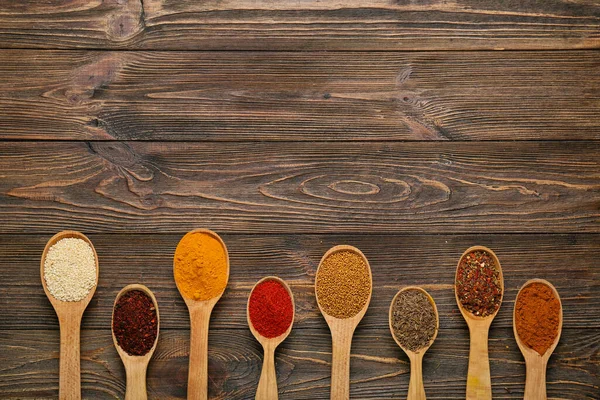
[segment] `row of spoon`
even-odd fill
[[[83,234],[73,231],[64,231],[57,234],[48,241],[41,260],[42,285],[59,319],[60,328],[59,399],[81,399],[80,374],[80,326],[83,313],[94,294],[96,287],[92,288],[85,298],[77,302],[64,302],[53,297],[46,287],[44,276],[44,261],[49,248],[63,238],[80,238],[87,242],[94,251],[97,279],[99,270],[97,254],[91,241]],[[324,260],[330,255],[339,251],[352,251],[362,257],[368,269],[371,288],[368,301],[360,312],[350,318],[338,318],[328,315],[322,307],[317,296],[317,304],[330,329],[332,338],[332,360],[331,399],[348,399],[350,391],[350,350],[354,330],[367,311],[372,293],[372,277],[368,261],[362,252],[354,247],[342,245],[330,249],[322,258],[317,275]],[[223,292],[210,300],[200,301],[183,297],[189,310],[191,323],[190,342],[190,361],[188,384],[188,399],[207,399],[208,367],[208,331],[211,312]],[[491,399],[491,382],[488,353],[488,334],[491,323],[498,311],[488,317],[478,317],[465,310],[457,297],[457,304],[470,330],[470,348],[466,399]],[[545,399],[545,374],[547,362],[558,342],[562,325],[562,303],[560,309],[559,334],[552,346],[541,356],[523,344],[515,330],[516,341],[524,356],[527,367],[525,399]],[[265,354],[256,399],[277,399],[277,388],[274,361],[275,348],[291,333],[292,325],[281,336],[274,338],[263,338],[253,327],[249,320],[250,330],[263,347]],[[131,356],[119,347],[113,334],[114,343],[126,369],[127,379],[126,399],[146,399],[146,368],[158,341],[158,334],[153,348],[144,356]],[[439,319],[433,298],[423,289],[416,287],[408,287],[401,290],[417,289],[426,294],[433,306],[436,317],[436,333],[427,346],[415,352],[406,349],[394,338],[399,346],[405,351],[411,362],[411,374],[408,399],[425,399],[422,376],[422,357],[436,338],[439,325]],[[158,306],[154,294],[143,285],[129,285],[120,291],[115,300],[115,304],[122,295],[131,290],[141,290],[150,296],[154,303],[159,321]],[[482,246],[476,246],[466,250],[463,255],[476,250],[484,250],[493,256],[502,278],[500,262],[491,250]],[[227,275],[229,275],[229,260],[225,245],[217,234],[208,230],[201,229],[193,231],[211,234],[223,244],[227,262]],[[278,281],[287,289],[294,305],[292,292],[284,281],[276,277],[266,277]],[[541,282],[552,288],[557,298],[560,299],[554,287],[545,280],[533,280],[527,282],[523,287],[534,281]],[[504,291],[503,280],[500,279],[502,291]],[[391,330],[391,310],[390,306],[390,326]]]

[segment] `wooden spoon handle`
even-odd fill
[[[212,311],[212,307],[205,304],[201,304],[190,309],[190,318],[191,322],[190,341],[189,371],[187,400],[206,400],[208,397],[208,337],[210,316]]]
[[[264,359],[260,378],[256,394],[256,400],[274,400],[278,399],[278,392],[274,357],[275,347],[271,345],[266,345],[264,349]]]
[[[412,352],[409,356],[411,369],[409,387],[407,400],[424,400],[426,399],[422,375],[422,365],[423,353],[416,354]]]
[[[350,391],[350,359],[352,335],[353,331],[349,331],[341,329],[340,331],[332,331],[332,365],[331,388],[330,400],[348,400]]]
[[[539,357],[530,357],[526,362],[526,379],[524,396],[524,400],[547,400],[546,391],[546,373],[547,359],[544,357]]]
[[[490,369],[488,354],[488,337],[489,325],[480,325],[475,328],[470,330],[470,348],[466,395],[466,400],[492,400]]]
[[[147,363],[130,363],[126,370],[126,389],[125,400],[146,400],[147,398],[146,379]]]
[[[81,399],[80,366],[80,334],[81,314],[73,313],[66,313],[64,317],[59,318],[60,330],[60,350],[59,373],[59,400],[74,400]]]

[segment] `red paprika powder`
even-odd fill
[[[254,329],[262,336],[268,338],[275,338],[285,333],[292,323],[294,313],[294,309],[291,297],[286,288],[279,281],[272,279],[268,279],[255,286],[250,296],[248,307],[249,319]]]
[[[549,348],[553,345],[558,335],[561,309],[560,308],[560,302],[551,288],[545,284],[540,282],[533,282],[522,289],[519,293],[515,304],[514,321],[517,334],[523,344],[536,351],[539,355],[544,355]]]
[[[149,352],[154,345],[157,335],[158,329],[158,325],[156,309],[152,300],[147,294],[140,290],[130,290],[122,295],[117,301],[114,307],[113,314],[113,331],[118,344],[122,349],[130,355],[142,356]]]

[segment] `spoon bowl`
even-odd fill
[[[99,265],[97,253],[90,239],[82,233],[75,231],[65,230],[54,235],[47,243],[45,247],[41,258],[40,269],[41,280],[44,291],[47,297],[54,308],[58,316],[67,313],[83,313],[94,295],[96,289],[99,276]],[[94,254],[96,271],[96,283],[84,298],[75,302],[67,301],[63,301],[54,297],[48,289],[44,274],[45,268],[45,263],[48,251],[53,246],[59,241],[66,238],[75,238],[84,240],[91,248]]]
[[[422,375],[422,360],[425,353],[431,346],[436,339],[439,329],[439,316],[435,301],[427,291],[420,287],[414,286],[409,286],[400,290],[394,297],[390,305],[389,312],[389,325],[392,336],[397,345],[406,353],[410,361],[411,367],[411,371],[408,394],[407,400],[424,400],[426,399]],[[435,333],[427,345],[415,351],[410,350],[403,346],[394,334],[393,323],[393,310],[398,296],[402,293],[411,290],[416,290],[424,294],[429,301],[434,311],[436,322]]]
[[[146,381],[146,373],[148,364],[157,346],[160,329],[160,319],[158,305],[155,297],[152,291],[143,285],[137,284],[132,284],[123,288],[117,295],[114,302],[111,323],[111,331],[114,345],[124,365],[126,373],[126,389],[125,400],[143,400],[147,399]],[[150,297],[153,303],[156,312],[157,328],[157,334],[152,348],[145,355],[130,355],[119,345],[114,333],[113,325],[114,321],[114,310],[119,299],[125,294],[134,290],[138,290],[144,293]]]
[[[513,312],[513,330],[517,344],[524,357],[526,365],[526,380],[524,398],[530,400],[539,400],[546,399],[546,368],[549,359],[558,344],[562,332],[563,316],[563,311],[561,299],[555,287],[548,281],[541,279],[530,279],[522,286],[517,295]],[[518,333],[516,321],[517,305],[517,301],[522,290],[534,283],[539,283],[544,285],[551,289],[559,303],[558,326],[558,330],[556,338],[549,348],[541,355],[535,350],[527,346],[521,339]]]
[[[458,277],[457,274],[462,259],[468,254],[475,251],[484,251],[491,255],[494,260],[498,270],[501,292],[500,304],[502,303],[504,288],[503,271],[499,260],[495,253],[487,247],[483,246],[474,246],[467,249],[461,256],[457,265],[455,277],[455,283]],[[500,308],[499,306],[493,314],[484,317],[475,315],[466,309],[460,301],[457,291],[455,287],[455,297],[459,310],[468,324],[471,321],[485,321],[490,324],[497,314]]]
[[[434,300],[430,294],[424,289],[420,287],[416,286],[409,286],[401,289],[394,297],[390,306],[389,313],[389,325],[392,336],[399,347],[407,354],[411,353],[418,354],[416,353],[424,354],[431,346],[435,340],[437,336],[439,328],[439,316],[436,304]],[[402,293],[411,290],[416,290],[424,294],[427,298],[432,306],[436,319],[436,326],[434,335],[428,344],[417,351],[412,351],[404,347],[398,340],[394,334],[393,325],[393,307],[395,303],[398,296]]]
[[[368,271],[369,283],[369,292],[367,301],[358,313],[348,318],[338,318],[327,313],[319,300],[317,286],[315,283],[315,293],[318,306],[328,325],[332,336],[332,366],[331,389],[331,399],[336,400],[349,399],[349,391],[350,355],[352,338],[355,329],[364,316],[371,301],[373,283],[370,265],[367,259],[361,251],[353,246],[345,245],[338,245],[328,250],[322,258],[316,273],[317,281],[321,271],[321,267],[326,259],[337,252],[348,251],[358,255],[362,258]]]
[[[99,275],[99,266],[98,257],[92,242],[81,232],[66,230],[56,234],[47,242],[41,258],[40,267],[41,282],[45,293],[56,313],[59,321],[60,331],[59,381],[59,399],[81,398],[80,367],[80,327],[83,314],[94,294],[97,286]],[[49,290],[45,278],[45,262],[49,249],[59,241],[66,238],[75,238],[84,240],[91,248],[94,254],[96,273],[96,282],[85,297],[78,301],[63,301],[55,298]]]
[[[290,297],[293,309],[292,321],[290,325],[284,333],[276,337],[272,338],[268,338],[260,334],[254,327],[250,318],[250,297],[247,304],[247,319],[250,330],[255,338],[264,346],[266,342],[276,347],[287,338],[292,329],[295,316],[295,303],[294,299],[293,294],[288,284],[282,279],[278,277],[274,276],[267,276],[258,281],[253,287],[250,293],[251,296],[257,286],[266,281],[275,281],[281,284],[286,290]]]
[[[192,234],[199,233],[205,234],[210,236],[217,240],[222,246],[226,261],[226,281],[225,285],[220,293],[216,296],[207,300],[196,300],[192,298],[187,297],[182,290],[177,280],[175,280],[176,286],[188,308],[195,308],[204,306],[211,305],[211,309],[219,301],[222,296],[224,292],[229,279],[230,269],[229,257],[227,248],[224,242],[220,236],[216,233],[208,229],[199,228],[191,231],[186,234],[181,240],[187,236]],[[175,262],[174,264],[174,271],[175,269]]]
[[[205,300],[196,300],[185,295],[176,278],[176,285],[187,306],[190,316],[191,329],[190,330],[190,349],[189,362],[188,391],[187,396],[188,400],[206,400],[208,397],[208,334],[210,317],[213,309],[216,304],[222,296],[224,292],[229,279],[230,268],[228,251],[225,244],[218,234],[208,229],[196,229],[187,233],[181,240],[189,235],[200,233],[208,235],[214,238],[221,244],[225,258],[226,266],[226,271],[225,284],[220,293],[212,298]],[[174,258],[173,270],[175,274],[176,267]]]
[[[256,400],[276,400],[278,397],[278,392],[275,367],[274,358],[274,354],[276,349],[288,336],[292,329],[295,316],[295,303],[292,291],[284,280],[274,276],[268,276],[258,281],[254,286],[250,294],[247,305],[247,317],[249,328],[253,335],[262,346],[264,351],[264,360],[261,375],[257,389],[256,396]],[[292,306],[292,320],[286,331],[277,337],[268,338],[260,334],[255,328],[250,317],[250,299],[257,286],[266,281],[275,281],[281,284],[286,290],[290,298]]]
[[[469,328],[470,334],[470,349],[466,396],[466,400],[492,400],[491,380],[488,349],[488,337],[490,325],[500,309],[504,292],[504,285],[502,269],[499,259],[492,250],[484,246],[474,246],[467,249],[461,256],[457,265],[455,277],[455,298],[459,309]],[[459,298],[456,283],[458,276],[458,271],[462,260],[465,256],[474,251],[484,251],[490,254],[494,260],[499,273],[500,293],[500,302],[498,308],[491,314],[487,316],[478,316],[465,309]]]

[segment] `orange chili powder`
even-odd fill
[[[516,301],[515,310],[515,324],[517,333],[521,341],[528,347],[543,355],[553,344],[558,334],[560,314],[560,303],[553,290],[545,284],[539,282],[535,282],[528,285],[520,291]]]

